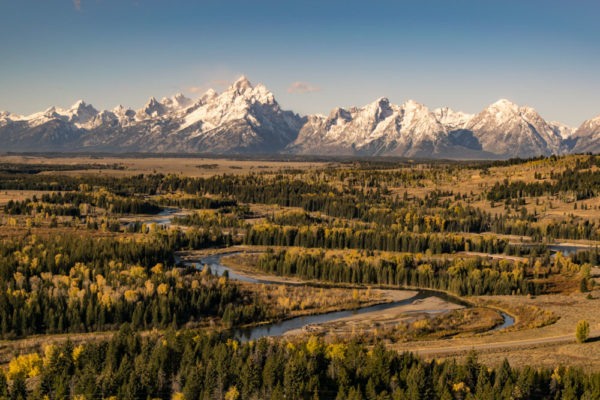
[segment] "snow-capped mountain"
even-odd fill
[[[491,105],[475,116],[465,125],[464,129],[471,132],[481,145],[482,149],[501,157],[528,157],[534,155],[541,155],[560,154],[565,151],[561,135],[532,108],[526,106],[520,107],[504,98]]]
[[[449,137],[449,129],[427,107],[411,100],[400,106],[392,105],[387,98],[381,98],[363,107],[346,109],[340,108],[334,109],[328,117],[317,115],[308,117],[308,121],[301,129],[297,139],[286,148],[287,151],[304,154],[346,154],[404,156],[432,156],[445,157],[452,148],[460,145],[453,145]],[[466,147],[464,153],[471,153]]]
[[[8,150],[59,150],[77,140],[86,127],[90,127],[90,122],[94,120],[98,112],[94,107],[80,100],[68,109],[64,109],[53,106],[44,111],[26,116],[4,113],[4,118],[0,118],[0,138],[1,148]]]
[[[280,150],[296,138],[305,119],[290,111],[283,111],[275,100],[273,94],[260,84],[253,87],[244,75],[221,94],[211,91],[205,93],[199,101],[187,110],[185,116],[173,135],[179,138],[186,138],[187,145],[192,151],[233,152],[275,152]]]
[[[317,114],[302,117],[290,111],[282,110],[271,92],[260,84],[254,86],[243,76],[221,93],[210,89],[197,99],[190,99],[180,93],[160,100],[152,97],[138,111],[120,105],[111,110],[98,110],[80,100],[68,109],[53,107],[27,117],[0,111],[0,151],[72,151],[226,153],[294,153],[301,154],[390,156],[456,158],[489,158],[524,157],[575,152],[600,151],[600,116],[586,122],[576,129],[557,122],[547,122],[531,107],[520,107],[506,100],[500,100],[475,115],[456,111],[443,107],[432,110],[410,99],[401,105],[391,104],[387,98],[381,98],[362,107],[336,108],[327,116]]]
[[[65,109],[53,106],[42,112],[23,117],[17,116],[12,121],[27,121],[30,126],[37,126],[56,119],[71,123],[77,127],[83,127],[93,119],[99,113],[92,105],[86,104],[83,100],[79,100],[69,108]]]
[[[172,111],[183,110],[193,104],[193,99],[188,98],[181,93],[178,93],[173,96],[169,98],[165,97],[161,100],[161,104],[168,110]]]
[[[548,123],[555,132],[556,133],[564,140],[569,139],[575,132],[577,128],[574,128],[565,124],[556,121],[552,121]]]
[[[152,96],[141,109],[134,110],[118,106],[112,110],[99,111],[80,101],[67,110],[52,107],[44,112],[25,117],[4,113],[0,114],[0,136],[5,144],[2,150],[58,150],[66,146],[69,150],[112,151],[178,152],[213,152],[217,153],[252,152],[262,153],[279,151],[296,138],[306,119],[290,111],[283,111],[275,100],[273,94],[262,85],[252,86],[246,77],[241,77],[220,95],[211,89],[194,101],[180,94],[158,100]],[[56,142],[49,139],[56,137]]]
[[[598,153],[600,152],[600,114],[594,118],[586,121],[573,133],[569,139],[568,139],[572,148],[572,152],[581,153],[585,153],[589,152]]]
[[[433,112],[438,121],[448,129],[451,131],[462,129],[464,129],[467,123],[473,118],[474,114],[469,114],[462,112],[457,112],[447,107],[442,107],[434,110]]]

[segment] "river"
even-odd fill
[[[579,251],[588,250],[592,250],[596,247],[589,245],[584,245],[564,243],[565,244],[547,244],[546,246],[550,252],[553,258],[557,252],[561,252],[562,256],[568,256],[573,254]],[[516,245],[523,247],[532,248],[537,246],[536,244],[520,243]]]
[[[359,314],[365,314],[399,307],[412,305],[431,297],[436,297],[447,304],[457,304],[461,306],[467,305],[456,298],[432,291],[424,290],[418,290],[416,295],[403,300],[368,306],[353,310],[339,311],[313,315],[297,317],[269,324],[235,329],[235,337],[242,341],[253,340],[269,336],[279,336],[291,331],[301,329],[309,325],[329,322]],[[201,268],[205,265],[211,268],[212,273],[221,276],[227,273],[229,279],[253,283],[280,285],[300,285],[305,284],[300,282],[283,282],[258,279],[238,273],[233,269],[222,264],[221,257],[239,253],[237,252],[219,254],[203,257],[195,261],[185,261],[184,264]],[[450,311],[452,307],[446,308],[426,309],[415,311],[433,317],[433,316]],[[500,313],[503,318],[503,323],[492,330],[495,331],[509,327],[514,324],[514,318],[504,313]],[[407,310],[406,314],[413,312]]]
[[[363,307],[355,310],[339,311],[313,315],[297,317],[269,324],[236,329],[235,337],[242,341],[253,340],[261,337],[282,335],[287,332],[303,328],[308,325],[328,322],[359,314],[365,314],[403,306],[407,306],[431,297],[436,297],[448,303],[464,306],[467,305],[456,298],[432,291],[424,290],[418,290],[416,295],[400,301],[396,301]],[[282,282],[254,278],[238,273],[220,262],[222,256],[235,254],[236,252],[206,256],[196,261],[184,261],[185,265],[193,265],[198,268],[208,264],[214,274],[221,276],[227,272],[229,279],[259,284],[290,285],[299,285],[304,283]],[[155,223],[162,226],[169,226],[174,215],[182,211],[175,208],[165,208],[152,219],[143,222],[147,224]],[[503,329],[514,325],[514,318],[504,313],[500,312],[503,318],[503,323],[491,330],[495,331]],[[426,314],[432,317],[439,314],[450,311],[450,308],[439,308],[428,310],[421,310],[417,312]]]

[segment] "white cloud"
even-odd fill
[[[308,82],[304,82],[296,81],[298,82],[293,82],[287,89],[288,94],[289,93],[307,93],[311,92],[320,91],[322,90],[322,87],[318,86],[313,86],[307,83]]]
[[[74,7],[77,11],[81,11],[81,0],[73,0],[73,3]]]
[[[205,91],[204,87],[202,86],[190,86],[192,87],[187,87],[186,90],[192,93],[200,93]]]

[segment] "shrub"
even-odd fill
[[[589,336],[589,324],[587,320],[582,320],[578,322],[576,330],[576,338],[579,343],[584,343],[582,342],[588,341],[587,340]]]

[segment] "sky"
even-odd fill
[[[534,108],[546,119],[576,126],[600,113],[600,1],[508,0],[383,1],[325,0],[310,1],[56,0],[0,0],[0,109],[26,115],[54,105],[68,107],[80,98],[102,110],[120,104],[138,109],[152,96],[159,98],[181,92],[195,98],[211,86],[218,91],[244,73],[253,84],[264,83],[283,107],[302,114],[315,113],[328,114],[335,107],[363,106],[382,96],[399,105],[411,98],[433,109],[442,106],[474,114],[502,97]]]

